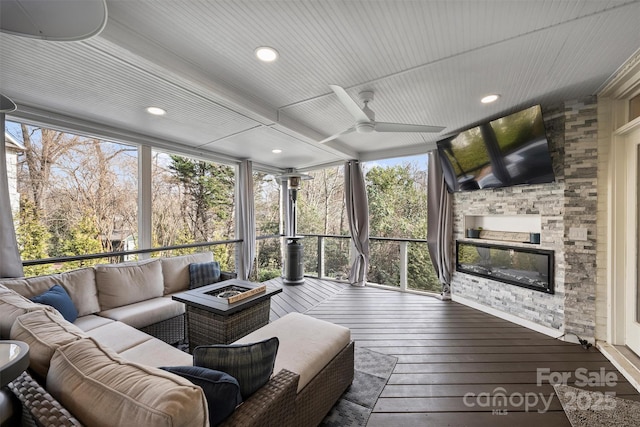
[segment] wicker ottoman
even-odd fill
[[[284,369],[300,375],[296,397],[296,409],[292,426],[317,426],[354,379],[354,347],[348,328],[298,313],[290,313],[235,342],[239,344],[259,341],[276,336],[280,342],[274,369],[274,374]]]

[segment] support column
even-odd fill
[[[138,231],[138,249],[150,249],[152,246],[152,148],[149,146],[140,146],[138,150]],[[150,254],[140,254],[139,259],[150,259]]]

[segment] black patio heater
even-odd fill
[[[286,226],[284,254],[284,269],[283,284],[288,285],[299,285],[304,284],[304,268],[303,245],[301,241],[303,236],[297,236],[297,194],[303,179],[311,179],[310,175],[302,175],[289,170],[286,174],[280,177],[287,180],[288,194],[288,220]]]

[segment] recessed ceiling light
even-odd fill
[[[283,153],[282,152],[282,150],[280,149],[274,149],[273,148],[272,153],[277,154]]]
[[[160,116],[166,114],[166,111],[164,109],[157,107],[147,107],[146,110],[149,114]]]
[[[278,57],[278,52],[274,48],[263,46],[264,47],[259,47],[255,49],[255,54],[258,59],[265,62],[271,62],[275,61]]]
[[[501,96],[497,94],[491,94],[486,96],[481,99],[481,103],[486,104],[494,102]]]

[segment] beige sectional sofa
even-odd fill
[[[27,342],[30,347],[30,369],[11,385],[11,389],[22,400],[25,413],[42,425],[77,425],[100,426],[126,425],[147,426],[209,426],[207,401],[202,390],[184,378],[157,368],[163,366],[188,366],[193,364],[192,356],[168,344],[179,334],[157,333],[167,328],[184,332],[184,306],[170,299],[170,294],[188,289],[188,265],[193,262],[212,261],[212,253],[207,253],[123,264],[99,266],[56,275],[25,279],[0,280],[0,338]],[[225,421],[225,425],[293,426],[318,424],[353,379],[353,346],[348,329],[299,314],[290,314],[256,331],[242,342],[278,336],[281,342],[272,379],[248,399]],[[43,292],[58,283],[69,293],[79,315],[73,324],[67,321],[53,308],[31,302],[26,298]],[[162,339],[149,335],[155,331]]]
[[[154,336],[168,343],[175,343],[185,338],[185,308],[183,304],[171,299],[172,294],[187,290],[189,286],[189,265],[193,263],[212,262],[214,257],[210,251],[196,254],[174,257],[167,257],[128,263],[100,265],[52,275],[18,279],[0,279],[0,284],[28,298],[43,293],[56,284],[61,285],[70,296],[78,312],[77,326],[86,331],[108,324],[105,319],[121,322]],[[225,280],[234,276],[223,272],[220,280]]]

